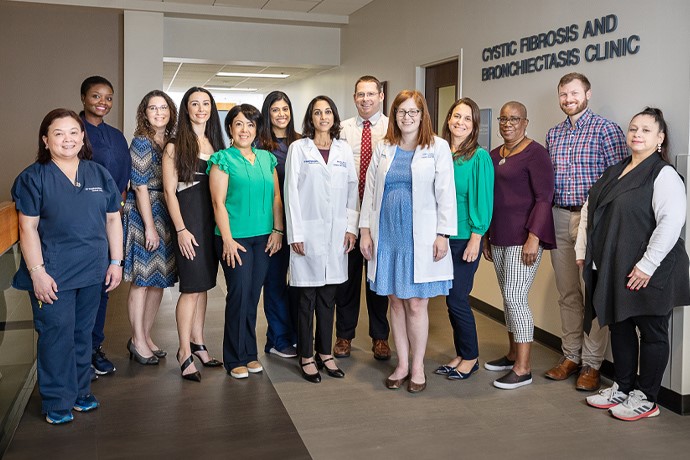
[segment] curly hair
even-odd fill
[[[160,97],[164,99],[169,109],[169,120],[166,126],[163,145],[165,145],[171,137],[173,137],[175,128],[177,123],[177,107],[171,98],[164,92],[160,90],[152,90],[144,96],[137,109],[136,116],[136,127],[134,132],[134,136],[140,136],[148,138],[155,145],[154,137],[156,132],[149,122],[146,112],[150,101],[153,97]]]

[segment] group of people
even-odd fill
[[[183,380],[201,381],[200,367],[222,367],[236,380],[261,372],[256,335],[257,308],[262,290],[268,327],[264,352],[285,358],[297,357],[303,379],[320,383],[322,370],[333,379],[346,376],[334,359],[349,357],[359,315],[363,267],[373,355],[377,360],[390,360],[389,332],[393,333],[398,362],[384,386],[419,393],[427,387],[424,359],[429,330],[428,299],[445,295],[453,334],[454,356],[434,372],[451,380],[467,380],[480,369],[477,333],[469,298],[481,254],[494,265],[503,300],[509,347],[505,356],[483,363],[486,370],[506,372],[493,383],[499,389],[514,389],[532,383],[530,355],[534,322],[527,298],[544,250],[551,250],[563,327],[563,359],[544,375],[561,381],[578,372],[577,389],[597,392],[600,387],[599,371],[610,330],[615,366],[614,385],[588,397],[586,402],[626,421],[658,415],[657,396],[669,352],[668,321],[672,306],[689,304],[688,258],[679,235],[686,219],[683,181],[668,161],[668,128],[660,110],[648,108],[633,117],[626,137],[617,125],[589,110],[590,84],[584,74],[570,73],[557,84],[560,105],[567,118],[548,132],[546,148],[527,136],[527,108],[517,100],[504,103],[497,121],[503,144],[488,152],[479,145],[480,109],[471,98],[458,99],[448,110],[440,137],[435,135],[426,101],[419,91],[403,90],[392,101],[389,118],[382,114],[383,84],[373,76],[362,76],[355,84],[353,99],[359,115],[341,122],[336,104],[327,96],[316,96],[309,104],[298,134],[289,97],[279,90],[268,94],[260,111],[247,103],[232,107],[222,124],[211,92],[198,86],[187,90],[178,109],[167,93],[150,91],[137,107],[135,136],[128,150],[123,134],[103,121],[113,105],[113,87],[104,77],[89,77],[82,85],[83,113],[56,108],[40,124],[37,161],[19,175],[11,191],[19,214],[22,261],[13,286],[29,291],[38,338],[38,382],[46,421],[57,425],[73,420],[72,410],[87,412],[100,406],[89,387],[93,377],[116,371],[102,348],[107,295],[123,280],[130,282],[128,310],[132,333],[127,345],[130,358],[143,365],[157,365],[167,354],[150,336],[164,289],[180,282],[176,314],[179,342],[176,356]],[[212,357],[204,343],[207,291],[215,287],[219,261],[227,286],[222,361]],[[221,129],[227,133],[231,146],[225,147]]]

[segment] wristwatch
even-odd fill
[[[111,259],[110,261],[110,265],[114,265],[122,267],[124,266],[124,261],[119,259]]]
[[[450,235],[446,234],[437,234],[437,236],[440,236],[445,238],[448,239],[450,238]]]

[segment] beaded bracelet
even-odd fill
[[[35,266],[29,269],[28,270],[29,273],[31,273],[42,268],[44,268],[44,263],[42,263],[40,264]]]
[[[277,228],[273,228],[272,231],[274,233],[276,233],[280,235],[284,235],[284,231],[276,229]]]

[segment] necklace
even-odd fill
[[[73,185],[76,187],[81,187],[81,183],[79,181],[78,177],[79,159],[77,162],[77,166],[75,176],[75,180],[74,178]],[[51,159],[56,165],[69,180],[69,176],[65,171],[55,159]]]
[[[498,164],[501,165],[505,164],[507,158],[513,155],[513,152],[520,146],[522,142],[526,137],[523,136],[517,144],[516,144],[511,148],[507,148],[504,143],[499,154],[501,157],[501,159]],[[508,153],[506,154],[502,154],[504,153],[507,149]]]

